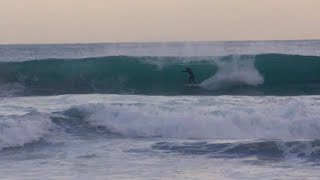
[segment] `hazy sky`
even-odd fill
[[[320,39],[320,0],[0,0],[0,44],[13,43],[67,43],[90,42],[112,42],[187,41],[234,40],[263,40],[286,39]]]

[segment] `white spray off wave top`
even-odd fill
[[[214,90],[216,89],[227,88],[234,86],[245,85],[256,86],[262,84],[264,81],[263,77],[258,71],[255,67],[254,63],[255,61],[254,57],[246,57],[246,59],[233,55],[231,59],[226,60],[220,59],[214,61],[214,63],[218,68],[216,74],[204,81],[200,85],[204,88]]]

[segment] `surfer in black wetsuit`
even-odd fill
[[[185,72],[189,74],[189,81],[188,79],[189,83],[197,83],[195,81],[195,77],[190,67],[189,69],[188,66],[185,71],[181,71],[184,72]]]

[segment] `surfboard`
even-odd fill
[[[185,86],[192,87],[200,87],[200,84],[185,84]]]

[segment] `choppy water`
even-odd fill
[[[7,179],[253,179],[319,179],[320,171],[320,99],[319,92],[320,76],[319,41],[271,41],[267,42],[232,42],[119,44],[47,45],[0,45],[0,90],[0,179]],[[199,87],[186,87],[188,76],[180,71],[187,67],[191,67],[196,76]]]

